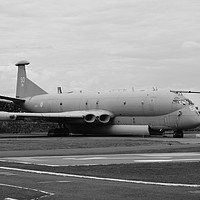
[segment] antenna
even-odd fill
[[[58,94],[62,94],[62,88],[61,87],[57,87],[57,90]]]
[[[29,61],[23,60],[18,62],[14,65],[18,66],[22,66],[29,65],[31,63]]]

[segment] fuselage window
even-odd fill
[[[176,96],[172,102],[174,104],[179,104],[180,99],[177,97]]]

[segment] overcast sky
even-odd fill
[[[20,60],[28,60],[31,64],[28,66],[27,71],[29,78],[38,84],[49,93],[56,92],[56,87],[61,86],[66,91],[79,89],[96,91],[99,90],[106,90],[118,88],[129,88],[133,87],[137,89],[152,88],[154,85],[160,89],[173,89],[200,90],[200,0],[194,0],[79,0],[0,0],[0,94],[12,96],[15,96],[17,68],[13,65]],[[200,95],[198,98],[200,103]]]

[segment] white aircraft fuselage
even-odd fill
[[[161,134],[167,130],[174,130],[174,137],[183,137],[183,130],[194,128],[200,125],[200,118],[199,113],[192,102],[180,93],[163,90],[147,91],[113,92],[95,93],[75,92],[56,94],[49,94],[37,85],[27,78],[25,66],[30,63],[26,61],[21,61],[16,64],[18,68],[17,87],[16,98],[0,96],[0,99],[12,101],[22,107],[27,112],[10,113],[12,112],[0,112],[0,120],[22,120],[26,118],[38,119],[42,119],[47,121],[56,122],[59,124],[58,128],[49,131],[48,135],[51,136],[64,132],[66,135],[70,133],[93,134],[101,134],[105,135],[110,134],[121,134],[142,135]]]
[[[106,110],[113,114],[114,117],[110,119],[109,123],[99,123],[96,115],[95,120],[91,123],[85,123],[85,120],[79,122],[79,126],[75,123],[68,123],[68,126],[72,132],[78,133],[119,134],[149,134],[149,130],[153,135],[153,130],[157,131],[160,130],[175,130],[173,129],[183,130],[193,128],[200,124],[200,118],[198,110],[195,107],[188,99],[183,96],[167,91],[136,91],[132,92],[119,92],[97,93],[83,93],[85,92],[73,93],[55,94],[53,95],[47,94],[26,98],[26,101],[23,106],[26,110],[35,113],[54,113],[74,111],[89,111]]]

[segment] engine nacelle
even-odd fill
[[[105,124],[109,123],[111,119],[114,115],[110,112],[109,111],[97,110],[90,110],[88,111],[83,111],[83,119],[85,123],[89,123],[92,124],[90,123],[99,124]]]

